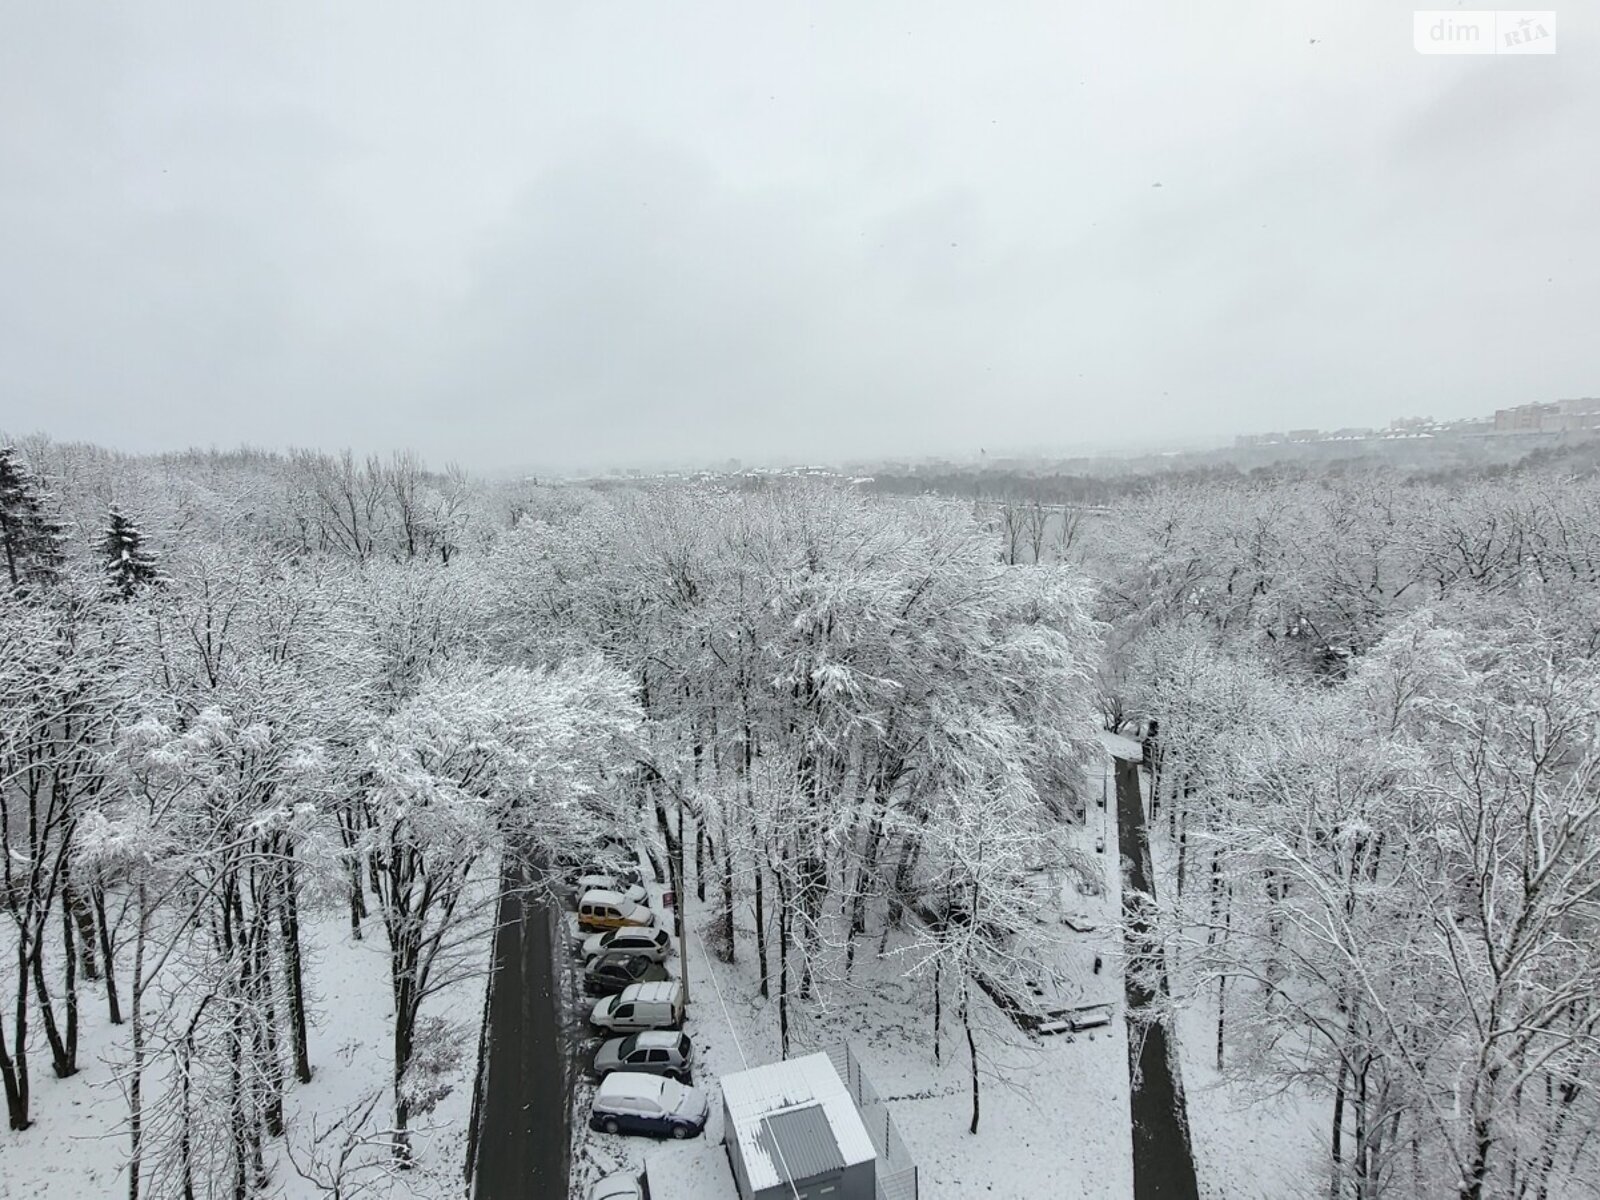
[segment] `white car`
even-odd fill
[[[589,1020],[596,1028],[615,1034],[622,1034],[652,1030],[681,1029],[684,1018],[684,1002],[681,981],[674,980],[636,983],[625,987],[619,994],[599,1000],[592,1009]]]
[[[582,958],[587,961],[603,954],[645,955],[658,962],[664,961],[672,952],[671,936],[665,929],[657,928],[634,927],[614,929],[590,935],[582,943]]]
[[[647,892],[644,886],[636,883],[629,883],[607,874],[587,874],[577,879],[575,890],[580,897],[586,892],[596,890],[614,892],[623,896],[636,904],[645,904],[647,897]]]
[[[640,1177],[631,1174],[621,1173],[606,1176],[592,1185],[587,1193],[587,1200],[643,1200],[645,1194]]]

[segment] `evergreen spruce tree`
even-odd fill
[[[0,576],[0,586],[7,579],[12,590],[51,585],[57,581],[64,560],[63,545],[65,535],[62,525],[47,512],[44,503],[47,498],[37,479],[23,463],[13,447],[0,446],[0,547],[3,551],[5,573]]]
[[[159,582],[160,577],[154,557],[142,548],[142,533],[136,524],[116,507],[109,510],[107,531],[102,542],[105,575],[109,589],[120,599],[129,599],[142,587]]]

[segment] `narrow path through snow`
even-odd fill
[[[1119,853],[1126,874],[1123,898],[1129,968],[1125,975],[1129,1050],[1134,1179],[1134,1200],[1199,1200],[1180,1078],[1165,1019],[1153,1016],[1157,988],[1164,992],[1167,985],[1161,943],[1151,935],[1148,918],[1155,901],[1153,872],[1137,763],[1120,757],[1115,760],[1117,792]],[[1136,964],[1163,963],[1157,970],[1141,970]]]

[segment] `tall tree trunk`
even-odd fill
[[[1362,1061],[1360,1070],[1355,1073],[1355,1095],[1353,1107],[1355,1117],[1353,1162],[1354,1166],[1355,1200],[1369,1200],[1368,1179],[1369,1137],[1369,1124],[1368,1083],[1370,1059]]]
[[[250,1116],[248,1111],[244,1072],[245,1017],[243,1005],[235,1001],[228,1037],[229,1069],[230,1140],[232,1156],[233,1200],[248,1200],[249,1186],[250,1140],[249,1136]]]
[[[1581,1085],[1574,1080],[1566,1080],[1558,1088],[1562,1106],[1548,1126],[1539,1154],[1535,1182],[1535,1200],[1548,1200],[1550,1179],[1555,1160],[1556,1151],[1573,1105],[1581,1089]],[[1546,1079],[1547,1095],[1552,1090],[1548,1075]]]
[[[15,1017],[17,1042],[16,1053],[14,1057],[7,1051],[3,1026],[0,1026],[0,1079],[3,1083],[8,1111],[8,1125],[13,1130],[20,1131],[29,1128],[29,1089],[26,1058],[26,997],[27,977],[24,963],[18,962],[18,1000]],[[19,959],[23,958],[19,945]]]
[[[1485,1101],[1485,1095],[1492,1097],[1500,1074],[1500,1067],[1494,1066],[1484,1072],[1484,1082],[1474,1086],[1470,1110],[1473,1115],[1472,1124],[1471,1157],[1458,1188],[1460,1200],[1482,1200],[1489,1171],[1489,1161],[1496,1138],[1491,1103]]]
[[[253,936],[250,992],[257,1015],[252,1027],[252,1049],[265,1090],[263,1109],[267,1132],[274,1137],[282,1137],[284,1130],[283,1097],[284,1086],[282,1060],[279,1047],[270,946],[270,894],[263,892],[263,905],[257,912],[258,927]]]
[[[352,862],[349,869],[350,877],[348,892],[351,935],[354,940],[361,940],[363,936],[362,923],[367,914],[362,877],[359,862]]]
[[[35,939],[29,963],[36,1003],[52,1054],[52,1066],[57,1078],[66,1078],[76,1073],[75,1056],[69,1056],[66,1042],[61,1035],[55,1019],[54,1009],[43,970],[43,944],[41,939]]]
[[[1178,857],[1175,886],[1176,896],[1181,900],[1184,894],[1189,854],[1187,832],[1187,819],[1174,823],[1178,828]]]
[[[970,1006],[967,981],[963,978],[962,989],[961,1016],[969,1051],[972,1103],[972,1112],[969,1130],[970,1134],[976,1134],[979,1128],[980,1106],[979,1074],[975,1040],[970,1021]]]
[[[686,852],[684,834],[684,823],[686,818],[681,793],[678,800],[676,852],[674,856],[675,872],[674,888],[675,896],[674,915],[677,935],[681,946],[686,937],[685,917],[687,906]],[[688,1003],[687,990],[683,1000]]]
[[[696,897],[701,902],[705,901],[705,874],[703,865],[704,857],[704,832],[701,824],[697,819],[695,831],[695,851],[694,858],[696,870]]]
[[[76,928],[76,940],[80,957],[80,968],[86,980],[93,982],[100,980],[100,970],[98,961],[96,928],[90,904],[76,887],[66,887],[63,893],[66,904]]]
[[[778,908],[779,971],[778,987],[781,1057],[787,1060],[789,1052],[788,952],[790,919],[788,891],[782,870],[776,873]]]
[[[759,994],[764,999],[769,998],[769,962],[767,946],[767,923],[764,898],[764,880],[765,870],[758,854],[754,869],[754,913],[759,982]]]
[[[887,806],[887,796],[884,790],[885,782],[881,774],[876,784],[873,815],[868,825],[866,845],[863,850],[862,861],[856,873],[856,883],[850,898],[851,910],[846,963],[846,976],[852,970],[856,949],[855,937],[865,933],[867,888],[876,871],[884,835],[884,816]]]
[[[283,843],[282,886],[278,908],[280,932],[286,979],[286,992],[295,1078],[301,1083],[309,1083],[314,1076],[309,1061],[307,1022],[304,994],[303,963],[298,915],[298,874],[292,842],[285,838]]]
[[[1341,1055],[1334,1093],[1330,1150],[1331,1173],[1329,1195],[1331,1200],[1337,1200],[1342,1193],[1343,1157],[1342,1137],[1344,1112],[1346,1101],[1346,1082],[1348,1071],[1347,1064]]]
[[[120,1026],[123,1022],[116,976],[113,941],[107,916],[104,890],[97,881],[90,892],[105,978],[109,1021],[113,1025]]]
[[[193,1118],[192,1113],[192,1077],[193,1025],[185,1035],[179,1066],[180,1108],[179,1144],[178,1152],[181,1183],[184,1200],[196,1200],[194,1181],[192,1145]]]
[[[353,803],[347,802],[339,807],[336,818],[349,874],[348,891],[348,900],[351,934],[353,939],[362,940],[362,923],[368,915],[361,867],[363,856],[359,850],[358,815]]]
[[[718,920],[719,931],[717,940],[719,944],[719,957],[728,964],[736,962],[736,935],[734,917],[734,882],[733,843],[727,835],[725,823],[721,849],[721,899]]]
[[[1488,1161],[1494,1138],[1490,1121],[1481,1115],[1473,1120],[1472,1156],[1458,1189],[1459,1200],[1482,1200],[1488,1172]]]
[[[397,1163],[402,1169],[409,1169],[413,1164],[409,1127],[410,1106],[405,1087],[405,1077],[414,1049],[416,1006],[412,998],[412,986],[405,976],[415,973],[414,967],[400,969],[396,989],[397,996],[393,1042],[395,1119],[394,1156]]]
[[[143,972],[148,923],[146,907],[147,895],[145,883],[140,881],[137,892],[138,910],[133,971],[131,982],[131,1032],[132,1060],[128,1088],[130,1152],[128,1166],[128,1200],[139,1200],[142,1164],[143,1132],[142,1088],[145,1053],[145,1032],[142,1017]]]
[[[71,905],[63,894],[62,929],[64,964],[64,984],[66,1024],[64,1041],[67,1059],[75,1073],[78,1045],[79,1009],[77,980],[78,956],[75,934],[76,927]]]
[[[1231,906],[1232,886],[1223,887],[1221,881],[1219,856],[1214,850],[1212,858],[1211,928],[1207,937],[1208,943],[1214,944],[1219,939],[1225,940],[1231,929]],[[1223,971],[1218,978],[1217,1022],[1216,1031],[1216,1066],[1219,1071],[1223,1070],[1225,1057],[1225,1029],[1227,974]],[[1216,918],[1219,902],[1223,910],[1223,931],[1218,935]]]

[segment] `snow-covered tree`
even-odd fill
[[[55,583],[64,562],[65,530],[49,509],[48,499],[39,480],[29,469],[13,446],[0,446],[0,547],[4,553],[6,576],[11,589]]]
[[[423,1004],[439,990],[482,967],[482,951],[461,934],[486,909],[468,897],[480,861],[502,855],[533,864],[544,877],[557,859],[591,856],[606,835],[624,829],[617,780],[632,761],[638,711],[629,679],[594,658],[539,670],[463,663],[442,665],[378,730],[370,747],[372,782],[361,849],[370,859],[375,898],[389,944],[394,1008],[394,1096],[397,1155],[409,1155],[408,1128],[417,1095],[414,1062]]]
[[[155,558],[144,546],[143,534],[136,523],[114,505],[108,512],[106,528],[101,544],[102,560],[107,589],[116,597],[124,600],[131,599],[140,589],[157,583],[160,577]]]

